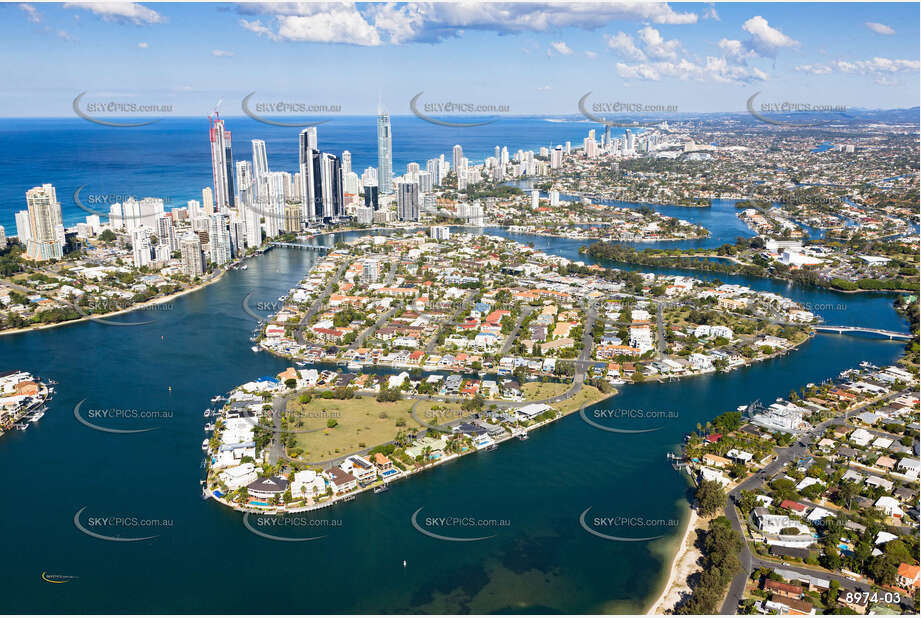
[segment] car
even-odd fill
[[[846,579],[852,582],[856,582],[856,579],[852,577],[848,576],[847,575]]]

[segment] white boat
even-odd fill
[[[43,417],[44,416],[44,412],[43,410],[39,410],[30,416],[29,419],[33,422],[37,421]]]
[[[205,432],[209,432],[214,431],[215,427],[215,423],[209,423],[204,426],[204,430]]]
[[[351,371],[359,371],[362,369],[362,365],[356,362],[349,362],[347,365],[347,369]]]
[[[211,398],[212,403],[220,402],[221,401],[226,400],[226,397],[224,397],[220,395],[217,395]]]
[[[248,269],[248,265],[245,264],[241,266],[241,270],[246,270]]]
[[[381,485],[379,486],[374,488],[373,491],[375,493],[382,493],[389,490],[389,486],[385,485]]]
[[[206,418],[210,417],[212,412],[211,411],[210,409],[206,409],[203,413],[203,417]]]
[[[252,346],[251,349],[254,353],[258,353],[260,350],[261,349],[257,346]]]
[[[15,423],[14,426],[17,429],[21,431],[25,431],[28,427],[28,423],[26,422],[21,422],[19,423]]]
[[[202,443],[202,450],[205,451],[208,449],[209,441],[208,439],[204,439]]]

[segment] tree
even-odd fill
[[[721,510],[726,505],[726,495],[721,484],[716,481],[705,481],[700,483],[695,494],[695,498],[698,504],[698,511],[703,516],[709,516]]]

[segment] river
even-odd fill
[[[3,605],[5,613],[294,613],[639,612],[660,592],[687,509],[688,481],[672,469],[664,456],[697,424],[756,399],[768,402],[810,381],[818,382],[866,360],[883,366],[899,357],[903,343],[854,336],[818,335],[794,353],[737,371],[665,384],[630,385],[598,407],[668,411],[667,421],[624,421],[627,428],[661,428],[646,434],[615,434],[594,429],[574,414],[534,433],[527,442],[510,441],[492,453],[479,453],[399,483],[382,495],[367,494],[306,517],[337,520],[341,525],[317,528],[325,538],[306,542],[276,542],[250,533],[241,514],[200,498],[202,414],[212,396],[258,376],[280,372],[288,363],[264,353],[252,353],[248,338],[256,322],[242,310],[242,299],[251,292],[250,305],[274,301],[294,285],[319,257],[312,252],[278,248],[250,261],[248,271],[231,271],[218,283],[177,299],[162,310],[144,314],[151,324],[120,327],[90,322],[1,338],[2,367],[23,369],[60,382],[46,417],[27,430],[0,436],[0,474],[7,497],[0,519],[4,532]],[[727,275],[719,278],[777,292],[816,307],[829,324],[863,324],[906,331],[887,295],[848,295],[792,284]],[[74,406],[83,399],[83,409],[168,410],[173,417],[149,422],[157,430],[125,436],[93,431],[74,420]],[[422,516],[508,520],[491,538],[474,542],[445,542],[419,533],[409,522],[419,508]],[[156,536],[141,542],[109,542],[86,535],[76,528],[73,516],[85,506],[79,522],[89,528],[92,517],[150,518],[170,522],[155,528],[120,527],[127,537]],[[649,542],[613,542],[591,535],[579,525],[580,514],[590,507],[592,517],[637,517],[669,521],[666,525],[607,528],[601,531],[628,537],[665,536]],[[579,260],[578,243],[570,240],[516,235],[492,228],[488,232],[533,243],[542,250]],[[73,578],[60,585],[43,582],[42,573]],[[480,528],[459,527],[448,534],[475,536]],[[296,535],[313,537],[314,529],[301,530]]]

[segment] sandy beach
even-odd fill
[[[691,508],[685,533],[677,549],[665,587],[661,594],[651,605],[645,615],[661,615],[671,611],[677,603],[690,594],[691,590],[687,583],[688,578],[699,569],[698,561],[701,557],[701,553],[694,545],[697,538],[697,530],[706,530],[707,520],[699,517],[695,509]]]

